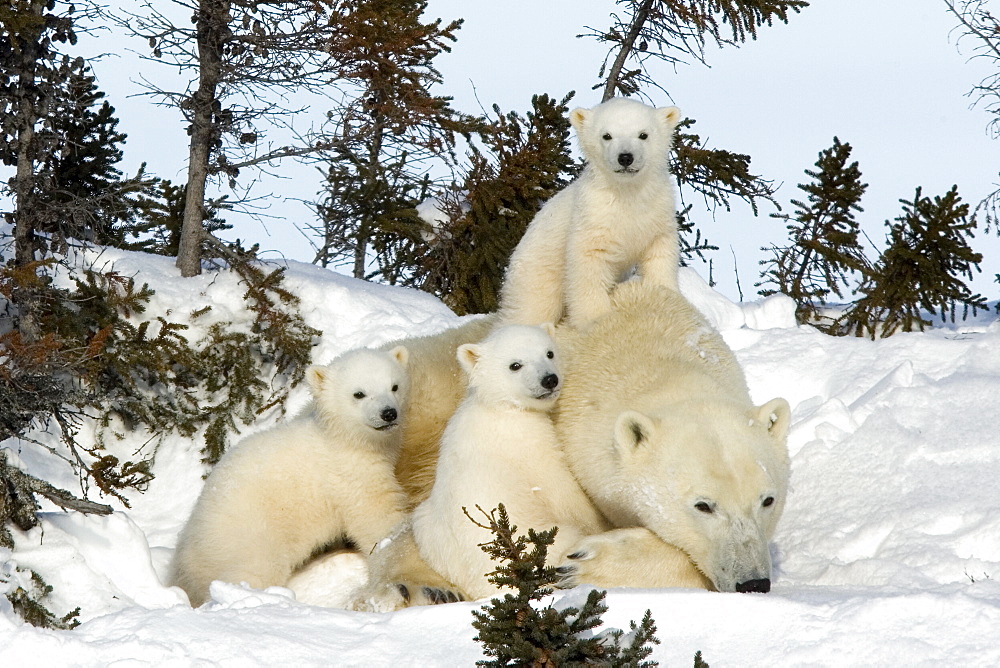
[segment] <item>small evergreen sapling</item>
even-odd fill
[[[962,304],[965,312],[988,308],[985,300],[980,294],[973,294],[962,278],[972,278],[983,256],[971,250],[966,237],[973,237],[976,224],[975,218],[969,218],[969,205],[961,202],[956,185],[944,195],[932,198],[922,196],[921,188],[917,188],[912,201],[902,200],[903,212],[892,225],[887,220],[889,245],[858,290],[864,295],[833,325],[844,333],[858,336],[887,337],[899,331],[922,330],[933,322],[923,316],[922,311],[940,315],[942,321],[955,320],[957,304]]]
[[[807,202],[791,200],[797,208],[794,214],[771,214],[775,218],[786,220],[791,244],[785,247],[772,247],[773,257],[760,263],[767,267],[758,286],[771,284],[775,287],[759,290],[765,296],[780,292],[792,298],[797,305],[796,314],[798,322],[818,324],[819,308],[831,294],[843,298],[848,274],[864,272],[868,263],[859,239],[860,227],[853,214],[864,210],[858,205],[868,185],[862,182],[858,162],[848,163],[852,147],[835,137],[833,147],[820,152],[816,171],[804,170],[814,181],[797,186],[807,194]]]
[[[511,526],[504,505],[489,513],[477,507],[487,520],[487,524],[475,523],[493,532],[494,540],[481,546],[493,559],[504,563],[487,577],[494,585],[515,590],[493,600],[479,611],[474,611],[473,627],[479,632],[475,639],[484,645],[484,654],[495,658],[490,661],[478,661],[477,665],[492,667],[515,666],[556,666],[595,663],[610,666],[654,666],[659,664],[643,660],[653,652],[649,644],[659,644],[654,623],[648,610],[640,624],[631,623],[631,643],[623,647],[623,634],[619,629],[609,634],[584,635],[601,625],[601,615],[607,611],[604,591],[591,590],[582,608],[568,607],[559,611],[551,605],[539,608],[531,604],[551,594],[559,575],[556,567],[545,565],[547,550],[553,541],[557,528],[539,532],[529,529],[527,537],[514,535],[517,527]]]

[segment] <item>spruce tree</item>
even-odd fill
[[[419,173],[414,173],[409,154],[404,151],[395,156],[381,155],[365,140],[359,140],[358,145],[370,159],[362,161],[345,146],[342,151],[332,150],[323,197],[316,207],[320,222],[308,227],[319,241],[313,262],[322,266],[345,264],[356,278],[385,281],[390,284],[400,283],[407,276],[409,253],[422,225],[415,209],[421,200],[427,196],[429,180]]]
[[[433,62],[453,44],[462,21],[426,21],[427,0],[364,0],[343,20],[342,31],[352,36],[341,44],[345,59],[351,63],[338,84],[346,93],[344,106],[330,115],[330,127],[325,130],[337,138],[323,154],[329,163],[324,196],[317,209],[322,222],[311,228],[320,234],[315,263],[345,263],[356,278],[376,278],[392,284],[400,282],[412,260],[414,240],[419,237],[420,221],[414,209],[427,193],[431,166],[452,168],[456,135],[467,135],[479,126],[478,120],[452,110],[449,98],[434,95],[430,90],[442,80]]]
[[[489,661],[478,661],[477,665],[492,667],[515,666],[556,666],[594,663],[609,666],[655,666],[655,662],[644,661],[652,652],[651,644],[659,644],[654,623],[648,610],[640,624],[631,623],[632,640],[625,647],[621,631],[598,635],[589,633],[601,625],[601,616],[607,609],[604,591],[591,590],[582,608],[568,607],[560,610],[550,606],[538,608],[538,602],[552,593],[552,586],[559,578],[556,567],[546,565],[547,548],[552,544],[557,528],[539,532],[529,529],[527,536],[514,536],[517,526],[511,526],[503,504],[489,514],[477,507],[487,520],[486,524],[475,523],[493,532],[494,540],[480,547],[501,565],[487,578],[495,585],[513,590],[473,613],[473,627],[479,632],[474,639],[483,644],[485,654],[494,658]]]
[[[493,106],[495,117],[480,134],[483,148],[473,145],[470,151],[468,168],[459,186],[441,195],[441,207],[447,219],[440,227],[424,234],[414,248],[412,284],[439,296],[458,314],[491,312],[497,310],[504,272],[511,254],[541,206],[561,189],[578,169],[570,155],[570,128],[567,105],[572,93],[559,100],[543,94],[532,96],[532,110],[523,116],[515,112],[502,113],[498,105]]]
[[[972,279],[983,256],[971,250],[967,239],[973,237],[976,224],[975,217],[969,218],[969,205],[962,202],[955,185],[943,196],[925,197],[918,186],[912,201],[902,200],[903,212],[892,225],[888,221],[888,246],[864,280],[858,291],[864,295],[833,325],[833,329],[858,336],[886,337],[898,332],[922,331],[933,322],[923,316],[923,311],[954,323],[957,305],[962,304],[964,313],[988,307],[982,295],[972,293],[962,278]]]
[[[969,95],[976,98],[976,102],[989,116],[988,130],[994,139],[1000,136],[1000,30],[995,12],[995,4],[988,0],[943,0],[945,6],[958,20],[958,45],[964,40],[972,40],[972,56],[968,60],[984,61],[990,65],[984,70],[985,74],[978,84],[974,85]],[[1000,235],[1000,187],[990,193],[975,207],[974,214],[982,213],[985,219],[985,228],[988,232],[992,228]],[[996,279],[1000,283],[1000,274]]]
[[[116,247],[174,257],[178,254],[186,203],[186,185],[175,185],[169,180],[159,179],[153,193],[141,202],[139,213],[132,224],[119,226],[113,232],[113,237],[105,242]],[[216,199],[206,201],[203,225],[206,232],[211,234],[233,228],[221,216],[222,212],[231,210],[232,206],[227,202],[227,195]]]
[[[216,246],[203,226],[207,184],[220,181],[235,189],[239,176],[249,168],[273,168],[282,158],[314,158],[322,153],[349,164],[367,166],[364,178],[378,178],[378,165],[389,145],[396,143],[409,153],[415,144],[424,152],[422,158],[450,151],[448,132],[434,117],[450,117],[447,99],[428,95],[421,89],[438,74],[425,66],[440,50],[446,50],[459,23],[420,22],[427,0],[254,0],[242,3],[229,0],[183,0],[178,3],[190,10],[191,24],[175,23],[150,0],[142,1],[138,10],[123,9],[118,23],[149,44],[152,60],[159,60],[189,78],[188,85],[173,91],[151,84],[151,92],[176,106],[187,122],[190,138],[186,203],[177,265],[185,277],[200,273],[203,254]],[[293,96],[298,102],[307,98],[344,100],[328,112],[328,123],[299,134],[293,131],[289,119],[296,111],[285,104]],[[352,265],[357,275],[364,274],[371,232],[362,224],[353,237]],[[294,137],[286,143],[268,136],[269,131],[288,129]],[[338,249],[324,236],[318,252],[335,254]]]
[[[796,209],[795,214],[771,214],[775,218],[787,221],[791,244],[784,247],[771,247],[773,258],[761,262],[766,268],[758,286],[774,285],[759,291],[764,296],[779,292],[790,296],[797,305],[796,314],[799,322],[819,324],[819,307],[825,304],[831,294],[843,299],[849,273],[862,272],[869,266],[859,239],[860,227],[854,214],[863,210],[858,204],[868,186],[862,180],[857,161],[848,164],[852,148],[835,137],[833,146],[820,152],[815,171],[804,170],[814,181],[797,186],[807,194],[807,201],[791,200]]]
[[[137,220],[146,204],[153,195],[158,180],[145,175],[145,165],[141,166],[133,178],[123,179],[123,172],[116,166],[124,159],[121,146],[128,137],[117,130],[118,120],[114,115],[115,110],[97,88],[89,67],[82,61],[75,61],[55,108],[50,115],[49,125],[60,139],[59,144],[41,163],[40,173],[50,185],[43,197],[47,206],[53,208],[54,216],[40,231],[46,232],[63,245],[68,238],[113,245]]]
[[[13,0],[0,5],[0,111],[0,160],[4,165],[16,167],[14,177],[0,183],[0,192],[9,196],[13,202],[13,210],[4,214],[7,223],[13,226],[14,246],[13,264],[19,267],[36,267],[36,253],[44,249],[45,239],[41,230],[58,225],[58,216],[51,206],[46,206],[44,194],[52,192],[53,185],[39,165],[51,159],[62,140],[52,129],[49,113],[60,100],[73,67],[69,56],[59,51],[59,44],[75,44],[77,37],[77,21],[81,16],[74,6],[57,5],[53,0]],[[19,283],[9,298],[17,309],[15,324],[22,336],[33,341],[41,336],[40,314],[42,297],[37,282],[27,280]]]

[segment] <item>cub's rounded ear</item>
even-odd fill
[[[762,424],[766,426],[769,433],[773,438],[779,441],[784,442],[787,437],[790,424],[790,417],[791,413],[789,404],[784,398],[776,398],[769,401],[756,409],[757,415],[757,419]]]
[[[670,129],[676,128],[682,117],[682,112],[677,106],[671,106],[660,109],[664,119]]]
[[[539,325],[540,328],[551,338],[555,338],[556,329],[554,324],[550,322],[546,322]]]
[[[460,364],[467,374],[471,374],[475,366],[478,362],[481,354],[480,346],[473,344],[464,344],[459,346],[456,352],[456,356]]]
[[[578,130],[583,127],[592,114],[591,110],[582,108],[577,108],[570,111],[569,118],[570,122],[573,127]]]
[[[636,411],[629,410],[620,414],[616,421],[614,431],[614,440],[620,455],[627,456],[651,441],[655,428],[653,421],[647,416]]]
[[[405,346],[401,345],[389,351],[390,355],[395,358],[398,363],[405,368],[407,366],[409,358],[409,351]]]
[[[327,378],[330,370],[327,366],[315,365],[311,365],[305,369],[305,377],[311,392],[315,395],[321,392],[323,385]]]

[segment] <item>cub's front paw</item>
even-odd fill
[[[389,612],[409,607],[421,605],[433,605],[463,601],[464,597],[460,592],[444,588],[420,585],[412,583],[390,583],[374,587],[365,587],[357,593],[349,604],[349,608],[356,611],[373,612]]]

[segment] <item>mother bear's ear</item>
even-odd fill
[[[770,435],[777,441],[784,443],[788,434],[790,423],[790,406],[784,398],[776,398],[756,408],[756,419],[767,428]]]
[[[620,414],[616,421],[614,431],[614,439],[617,450],[620,456],[627,457],[631,455],[639,448],[649,444],[656,428],[651,418],[636,411],[629,410]]]
[[[479,345],[473,344],[463,344],[456,349],[456,357],[461,366],[467,374],[471,375],[475,366],[479,360],[481,355],[481,349]]]

